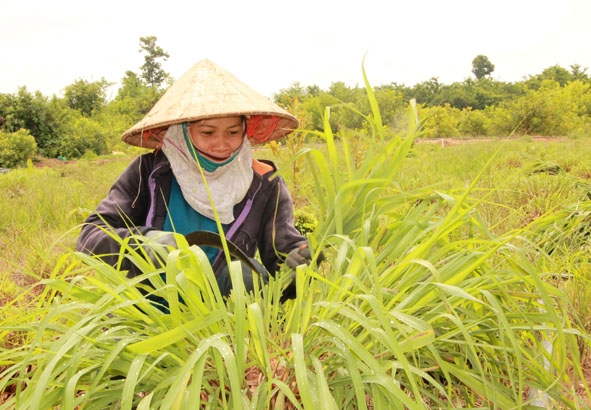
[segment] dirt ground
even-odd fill
[[[423,143],[438,144],[443,147],[448,146],[453,146],[467,143],[478,142],[484,142],[497,140],[501,141],[504,139],[498,138],[478,137],[480,138],[429,138],[415,139],[415,143]],[[565,140],[565,138],[559,137],[535,136],[531,137],[527,137],[537,142],[552,141],[558,141]]]

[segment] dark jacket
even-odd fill
[[[162,151],[154,153],[144,154],[133,161],[112,186],[108,195],[98,206],[96,212],[87,218],[79,236],[77,248],[85,253],[99,255],[106,262],[113,265],[117,262],[121,246],[104,229],[113,231],[122,239],[134,234],[144,234],[151,230],[162,230],[166,216],[166,207],[171,191],[172,172],[169,161]],[[271,274],[275,273],[287,253],[306,241],[294,226],[293,215],[293,203],[284,181],[279,177],[269,180],[276,168],[272,162],[264,161],[266,165],[255,167],[253,181],[244,199],[234,207],[235,220],[230,224],[226,233],[227,239],[234,243],[248,256],[253,257],[258,249],[261,262]],[[217,257],[213,267],[217,275],[224,266],[224,258]]]

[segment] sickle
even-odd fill
[[[224,250],[221,236],[216,233],[208,231],[195,231],[184,236],[189,245],[205,246],[209,246]],[[246,254],[233,243],[226,239],[226,242],[230,255],[238,259],[252,269],[253,272],[258,272],[257,268]]]

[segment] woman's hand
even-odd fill
[[[297,266],[304,265],[308,265],[311,261],[311,255],[309,247],[307,244],[303,244],[289,252],[285,262],[291,269],[295,270]]]

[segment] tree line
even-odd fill
[[[515,135],[567,136],[572,137],[591,136],[591,78],[580,65],[572,65],[569,70],[557,65],[549,67],[539,74],[528,76],[519,82],[502,82],[491,77],[495,67],[486,56],[479,55],[472,62],[474,77],[450,84],[443,84],[435,77],[412,86],[394,83],[372,87],[380,108],[383,123],[394,130],[403,126],[409,102],[415,100],[421,125],[421,136],[427,138],[454,137],[489,137]],[[275,100],[298,114],[308,128],[321,129],[323,123],[324,107],[330,107],[330,124],[337,133],[363,129],[364,116],[371,112],[364,87],[349,87],[342,82],[334,82],[325,92],[316,86],[305,87],[297,83],[275,95]]]
[[[556,65],[516,82],[504,82],[493,79],[494,65],[485,55],[478,55],[472,62],[472,77],[450,84],[443,84],[435,77],[412,86],[394,83],[372,87],[379,105],[384,125],[395,132],[404,124],[409,103],[415,101],[421,125],[421,136],[429,138],[523,135],[544,135],[577,137],[591,135],[591,80],[586,68],[574,64],[568,69]],[[158,44],[155,36],[140,37],[140,51],[145,57],[139,72],[126,71],[115,96],[109,100],[106,93],[114,84],[104,79],[92,82],[80,78],[64,88],[63,97],[45,96],[38,91],[31,93],[24,85],[14,94],[0,94],[0,168],[23,166],[30,158],[76,158],[93,156],[131,149],[120,141],[121,134],[145,115],[171,84],[173,80],[161,64],[170,57]],[[326,107],[330,107],[330,123],[336,135],[363,132],[366,119],[371,112],[364,87],[347,85],[337,80],[324,90],[316,85],[304,86],[296,82],[274,94],[273,100],[296,115],[300,120],[302,129],[322,131]]]
[[[76,158],[106,154],[116,150],[125,150],[125,145],[119,141],[121,134],[146,114],[160,97],[171,83],[172,79],[162,68],[162,64],[169,56],[158,44],[155,36],[140,37],[140,52],[144,54],[144,62],[139,73],[130,70],[126,71],[116,95],[110,101],[107,97],[107,92],[114,84],[104,79],[92,82],[80,78],[64,88],[63,97],[52,96],[48,97],[37,91],[31,93],[24,85],[14,94],[0,94],[0,167],[9,167],[22,166],[29,158]]]

